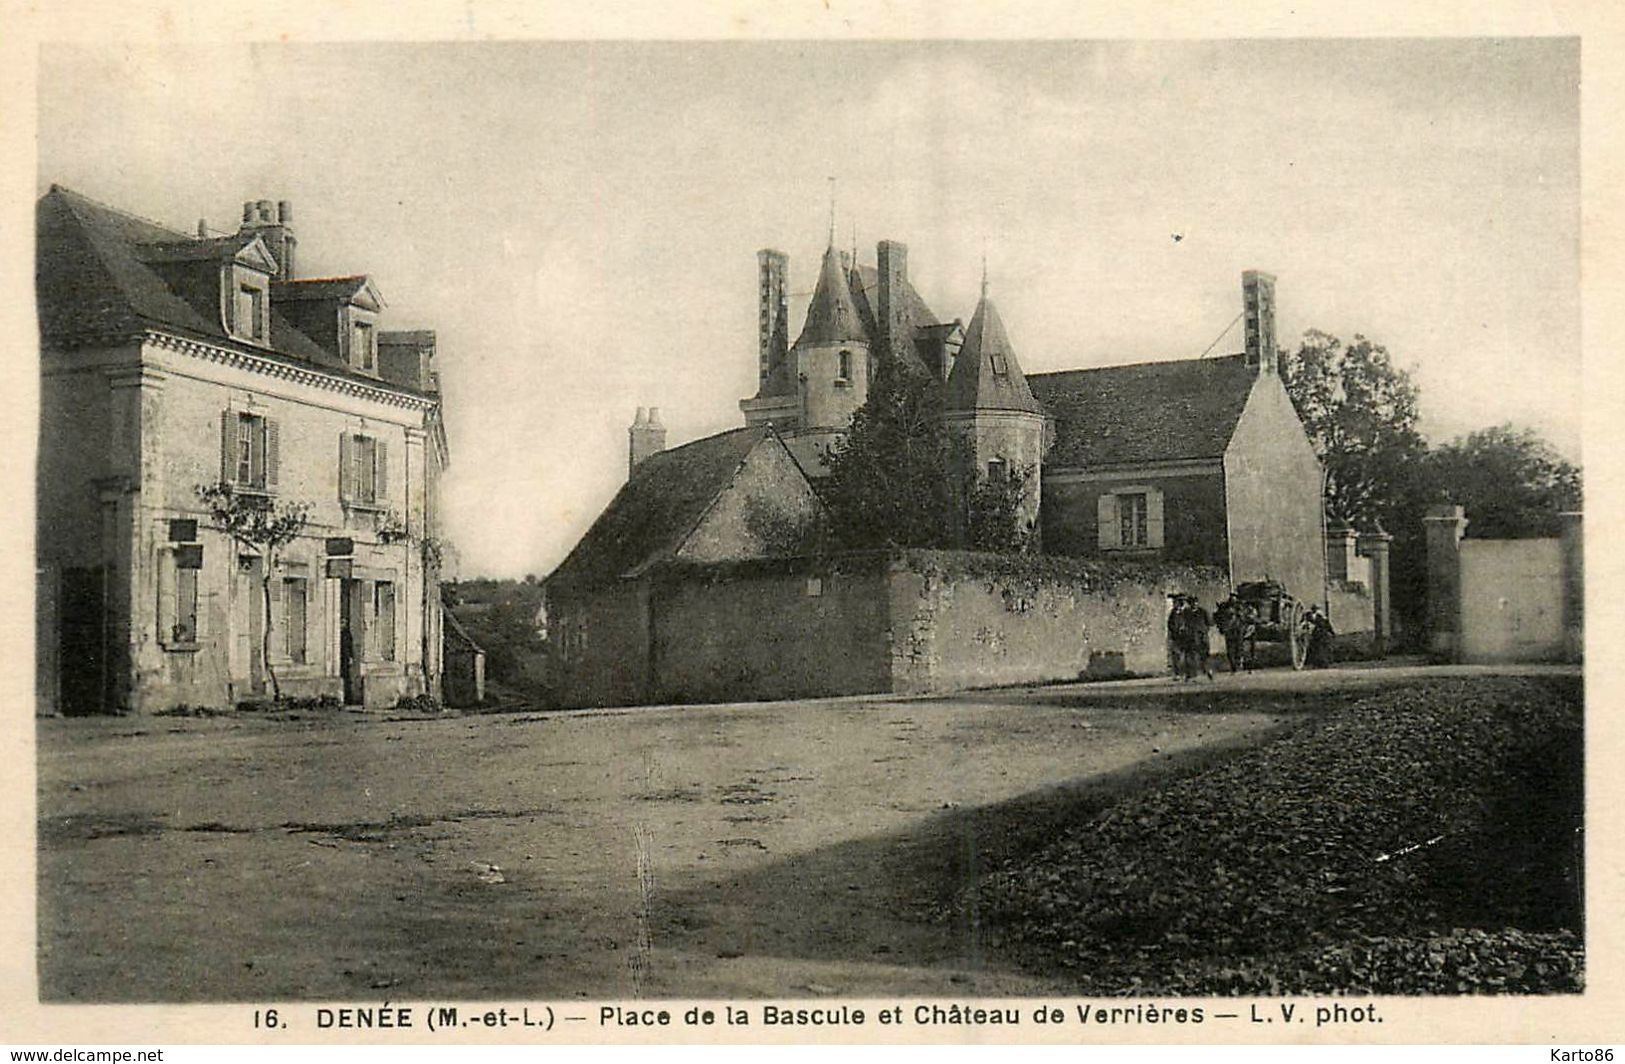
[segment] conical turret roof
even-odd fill
[[[847,342],[867,342],[868,338],[852,297],[837,251],[831,244],[824,255],[816,288],[809,306],[804,327],[796,345]]]
[[[1010,410],[1042,414],[1043,408],[1035,399],[1023,374],[996,308],[984,289],[947,382],[945,400],[946,409],[953,411],[980,410]]]

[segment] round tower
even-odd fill
[[[1045,414],[1025,379],[996,308],[988,296],[985,276],[982,294],[945,387],[944,420],[950,432],[960,441],[962,467],[958,488],[962,492],[960,513],[968,513],[967,495],[990,480],[1025,475],[1024,491],[1016,514],[1018,524],[1036,533],[1038,527]]]

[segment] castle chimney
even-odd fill
[[[1275,312],[1275,276],[1256,270],[1245,270],[1242,275],[1243,283],[1245,332],[1245,364],[1255,370],[1259,376],[1276,373],[1278,356],[1276,341]]]
[[[890,355],[895,356],[912,337],[907,336],[907,319],[905,289],[907,282],[907,246],[901,242],[890,240],[880,240],[877,246],[877,255],[879,282],[876,311],[880,345]]]
[[[788,336],[787,286],[788,255],[772,248],[758,251],[759,269],[759,385],[766,382],[773,367],[786,358],[789,345]]]
[[[638,465],[652,455],[664,450],[666,441],[666,429],[660,420],[658,407],[645,408],[640,406],[636,411],[634,422],[629,428],[629,477]]]

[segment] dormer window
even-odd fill
[[[1004,354],[1000,352],[993,352],[990,357],[993,373],[998,376],[1007,376],[1009,372],[1008,363]]]

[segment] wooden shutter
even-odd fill
[[[1146,494],[1147,518],[1147,547],[1159,549],[1164,546],[1164,494],[1158,489],[1149,489]]]
[[[286,661],[286,638],[284,629],[286,582],[279,571],[272,571],[270,591],[270,657],[277,661]]]
[[[221,440],[221,482],[236,483],[236,414],[228,408],[222,415]]]
[[[158,551],[157,579],[158,587],[157,631],[159,645],[168,646],[173,642],[173,628],[177,620],[177,588],[176,569],[173,552],[167,549]]]
[[[379,438],[374,440],[374,500],[382,504],[388,499],[387,458],[387,445],[385,439]]]
[[[278,485],[280,456],[279,424],[277,420],[268,417],[263,420],[264,434],[265,469],[265,484],[268,489],[276,489]]]
[[[346,431],[341,433],[340,442],[339,473],[339,492],[341,501],[347,503],[353,501],[355,488],[353,483],[354,441],[350,433]]]
[[[1121,545],[1120,540],[1119,517],[1117,496],[1109,493],[1103,493],[1097,499],[1098,545],[1101,550],[1115,549]]]

